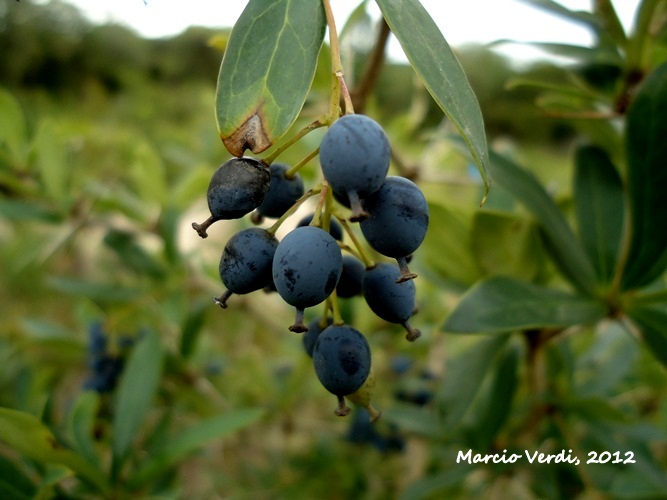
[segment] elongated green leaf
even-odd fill
[[[631,244],[623,279],[623,289],[637,288],[649,284],[661,275],[667,266],[667,206],[664,201],[664,195],[667,191],[667,168],[665,168],[667,156],[667,99],[667,62],[653,72],[643,83],[628,111],[626,127],[628,174],[631,222]]]
[[[480,341],[466,351],[453,358],[447,365],[446,374],[438,393],[438,400],[446,429],[453,430],[459,426],[476,396],[496,356],[507,342],[509,335],[500,336],[496,335],[484,339]]]
[[[70,197],[69,182],[71,169],[67,158],[65,144],[55,121],[51,120],[45,120],[40,127],[32,145],[35,155],[36,165],[39,171],[40,179],[48,197],[66,207]]]
[[[145,202],[156,202],[164,205],[168,198],[168,191],[166,171],[163,161],[156,149],[147,141],[137,140],[134,149],[129,171],[137,195]]]
[[[126,231],[114,229],[110,229],[104,237],[104,244],[114,250],[119,258],[123,265],[139,274],[144,274],[154,279],[159,279],[163,278],[165,274],[165,270],[157,260],[136,241],[137,237],[133,233]]]
[[[518,345],[510,343],[503,350],[493,364],[488,382],[468,414],[471,418],[465,424],[465,432],[469,437],[469,441],[477,450],[488,450],[496,435],[500,431],[510,412],[512,402],[517,384],[517,372],[520,360],[520,350]]]
[[[32,480],[13,462],[0,454],[0,498],[9,498],[18,500],[34,498],[34,495],[36,487]]]
[[[99,406],[99,394],[93,391],[84,391],[78,397],[73,407],[69,416],[69,431],[74,442],[73,446],[86,460],[97,465],[99,461],[95,448],[93,435],[94,429],[95,419]]]
[[[640,349],[640,344],[628,334],[618,322],[602,322],[592,345],[588,350],[578,357],[573,355],[571,360],[577,364],[573,369],[576,379],[576,394],[581,397],[597,396],[602,397],[609,397],[617,390],[617,386],[630,375],[636,364]]]
[[[167,470],[188,455],[205,445],[215,441],[255,422],[263,415],[263,409],[241,409],[203,421],[194,426],[188,428],[178,435],[164,443],[163,447],[154,454],[137,472],[129,481],[130,488],[139,487]]]
[[[429,230],[424,243],[420,249],[420,254],[427,266],[442,277],[464,285],[470,285],[481,277],[480,273],[470,249],[470,228],[471,214],[464,212],[458,207],[432,203],[429,207],[431,229]]]
[[[602,25],[600,21],[595,15],[590,12],[584,11],[574,11],[553,0],[521,0],[526,3],[569,21],[586,26],[596,31],[600,29]]]
[[[7,148],[9,160],[17,164],[25,164],[28,147],[27,129],[25,117],[21,106],[15,97],[10,93],[4,90],[0,89],[0,148]]]
[[[232,155],[241,156],[247,148],[256,153],[263,151],[285,134],[296,119],[303,106],[314,76],[319,51],[322,44],[326,23],[322,2],[309,0],[251,0],[246,7],[232,30],[222,62],[218,79],[216,98],[216,115],[219,134],[225,146]]]
[[[141,292],[139,289],[134,289],[117,286],[105,283],[97,283],[62,277],[53,277],[48,280],[49,286],[55,290],[63,293],[77,295],[82,295],[94,300],[102,302],[125,301],[136,298]]]
[[[116,411],[113,422],[113,436],[112,449],[114,457],[114,462],[117,468],[127,454],[136,436],[138,430],[146,417],[158,388],[162,367],[164,351],[159,338],[153,331],[144,336],[136,346],[129,357],[125,368],[121,376],[116,401]]]
[[[56,223],[61,222],[62,217],[50,209],[38,205],[34,203],[30,203],[16,200],[0,200],[0,216],[11,220],[20,221],[37,221],[47,223]]]
[[[625,48],[628,42],[626,33],[617,13],[612,0],[596,0],[595,5],[597,16],[600,20],[603,32],[607,33],[615,43],[617,45],[622,48]]]
[[[651,41],[657,37],[650,25],[656,22],[656,18],[661,18],[663,15],[660,8],[664,0],[641,0],[638,5],[634,18],[633,26],[631,28],[632,36],[628,39],[627,58],[627,68],[644,68],[649,57],[647,53],[650,49]]]
[[[44,464],[60,464],[69,468],[103,492],[107,492],[109,487],[106,477],[99,469],[82,457],[71,450],[62,447],[51,432],[39,419],[27,413],[7,408],[0,408],[0,439],[23,456]]]
[[[492,152],[493,175],[496,182],[510,192],[523,204],[527,207],[539,223],[545,238],[547,249],[565,277],[581,291],[587,294],[594,294],[596,280],[595,270],[588,256],[563,215],[539,181],[531,174],[500,155]]]
[[[186,359],[190,357],[194,352],[201,332],[205,322],[207,310],[210,310],[210,300],[197,302],[191,306],[182,326],[180,342],[180,352],[182,357]]]
[[[533,222],[508,213],[480,210],[475,214],[472,227],[471,239],[473,255],[476,259],[480,268],[488,275],[510,275],[520,279],[530,281],[538,275],[544,259],[540,238]]]
[[[435,414],[412,404],[398,402],[393,404],[390,408],[383,410],[382,419],[396,426],[403,431],[430,438],[439,434],[441,430],[441,423]]]
[[[667,311],[652,307],[632,307],[628,313],[632,319],[640,328],[642,337],[647,346],[652,353],[661,363],[667,367]]]
[[[575,156],[574,200],[580,239],[595,267],[600,283],[609,283],[613,278],[622,237],[624,221],[624,192],[621,178],[606,152],[600,148],[592,146],[586,146],[578,149]]]
[[[477,165],[485,185],[485,194],[488,193],[489,173],[489,163],[488,150],[482,114],[476,97],[459,62],[434,21],[418,0],[376,0],[389,27],[400,43],[411,65],[435,101],[455,126],[466,142]]]
[[[583,63],[590,63],[605,64],[617,66],[621,67],[624,63],[623,59],[617,51],[611,50],[607,47],[591,47],[569,44],[549,42],[512,42],[511,40],[501,41],[505,42],[519,43],[540,49],[547,53],[563,57],[575,59]]]
[[[492,332],[505,332],[541,328],[562,328],[598,320],[605,316],[606,310],[605,306],[596,300],[523,282],[510,277],[497,276],[480,282],[466,292],[457,306],[447,319],[443,328],[445,331],[463,333]]]
[[[460,463],[456,467],[446,468],[440,472],[425,477],[409,484],[407,488],[402,492],[399,498],[401,500],[417,500],[449,497],[444,493],[447,489],[464,482],[464,480],[470,476],[477,466],[466,463]]]

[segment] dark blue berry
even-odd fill
[[[92,374],[84,381],[84,388],[101,393],[111,392],[115,387],[125,362],[122,358],[108,354],[106,354],[93,360],[91,364]]]
[[[386,321],[403,325],[407,332],[406,338],[411,342],[420,336],[419,330],[412,328],[408,321],[415,309],[416,292],[413,280],[397,284],[397,280],[402,273],[397,266],[386,263],[379,263],[365,271],[362,284],[364,297],[371,310],[378,316]]]
[[[356,329],[348,325],[330,325],[317,338],[313,351],[313,363],[317,377],[323,386],[330,392],[339,397],[350,395],[359,389],[364,383],[370,372],[371,360],[370,347],[365,337]]]
[[[403,355],[397,355],[391,359],[390,364],[392,372],[399,375],[403,374],[409,371],[412,366],[414,362],[410,357]]]
[[[249,228],[238,232],[229,239],[223,250],[219,265],[219,274],[222,282],[227,289],[221,296],[215,299],[220,306],[225,308],[227,299],[233,294],[246,294],[269,286],[272,282],[272,262],[278,245],[278,241],[273,234],[264,229],[258,228]]]
[[[342,272],[338,284],[336,288],[337,296],[343,298],[350,298],[362,294],[362,281],[365,267],[361,261],[355,257],[350,255],[345,255],[343,258],[343,263]]]
[[[295,228],[284,237],[278,246],[273,260],[272,271],[274,284],[278,293],[289,304],[295,307],[297,311],[295,323],[290,327],[290,331],[301,332],[307,331],[307,327],[303,322],[303,313],[305,308],[314,306],[322,302],[334,291],[342,271],[342,255],[337,242],[329,233],[316,226],[304,226]]]
[[[408,270],[407,259],[422,243],[426,235],[429,219],[428,205],[423,194],[416,184],[406,178],[395,176],[386,178],[379,190],[375,192],[363,200],[362,205],[368,214],[367,218],[360,223],[361,230],[365,238],[374,249],[385,256],[396,258],[401,268],[400,280],[405,281],[416,276]]]
[[[211,216],[201,224],[193,223],[193,227],[203,239],[207,237],[207,230],[210,225],[219,220],[240,218],[256,209],[262,202],[270,184],[270,171],[260,162],[252,158],[242,157],[244,158],[233,158],[220,165],[212,177],[207,192],[207,199]]]
[[[124,361],[122,357],[108,353],[108,336],[101,322],[94,322],[89,329],[88,348],[88,365],[90,369],[90,373],[84,382],[83,387],[101,393],[111,392],[115,387],[123,367]]]
[[[383,438],[377,429],[375,424],[371,422],[370,413],[364,408],[359,407],[355,409],[353,417],[346,438],[347,441],[357,444],[382,444]]]
[[[346,195],[352,210],[351,220],[361,220],[366,216],[359,201],[379,189],[388,171],[391,157],[391,150],[388,138],[380,125],[372,119],[364,115],[350,114],[340,118],[328,129],[321,142],[319,156],[324,176],[330,184],[334,192]]]
[[[304,185],[301,176],[297,173],[291,177],[286,177],[286,174],[290,167],[289,165],[277,162],[270,165],[270,184],[262,202],[257,209],[254,219],[258,223],[262,217],[279,218],[304,194]]]
[[[341,241],[343,240],[343,229],[341,225],[334,218],[330,218],[329,232],[336,240]],[[305,215],[297,224],[297,227],[308,226],[312,220],[315,214]]]
[[[325,328],[332,324],[332,318],[327,318],[322,325],[322,318],[318,317],[311,321],[308,325],[308,330],[304,334],[302,338],[303,345],[305,350],[308,355],[312,358],[312,354],[315,343],[318,337],[322,332]]]
[[[98,321],[90,326],[88,333],[88,351],[89,359],[92,360],[99,356],[103,356],[106,352],[108,343],[106,334],[102,323]]]

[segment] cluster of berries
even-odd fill
[[[416,308],[414,277],[408,266],[411,256],[425,238],[429,216],[425,197],[416,184],[404,177],[388,175],[391,157],[391,148],[385,132],[377,122],[364,115],[348,114],[335,121],[325,133],[319,148],[319,157],[324,180],[320,186],[305,192],[302,179],[294,167],[275,162],[270,165],[249,157],[233,158],[222,164],[212,176],[206,195],[211,216],[203,223],[193,223],[193,227],[202,238],[206,238],[209,226],[219,220],[240,218],[252,212],[251,219],[257,224],[265,218],[277,218],[276,224],[268,228],[252,227],[239,231],[227,241],[220,260],[219,273],[226,290],[214,300],[225,309],[232,294],[245,294],[261,289],[274,290],[296,310],[296,318],[289,330],[302,334],[307,352],[311,355],[317,377],[325,388],[339,398],[338,415],[349,414],[344,397],[368,409],[372,379],[370,346],[361,332],[342,322],[335,298],[362,295],[374,314],[387,321],[403,325],[407,332],[406,338],[413,342],[421,333],[408,323]],[[280,224],[294,213],[304,200],[319,193],[320,201],[314,214],[303,219],[279,241],[275,235]],[[358,223],[367,244],[379,254],[395,259],[396,263],[371,261],[347,221]],[[328,305],[327,314],[305,325],[304,311],[325,301]],[[342,243],[344,231],[350,236],[352,246]]]
[[[87,354],[88,366],[90,371],[83,384],[84,389],[96,391],[101,394],[112,392],[116,386],[125,364],[125,355],[134,342],[132,338],[123,336],[119,339],[114,349],[109,344],[109,337],[100,322],[96,322],[91,325],[88,334],[88,345]]]

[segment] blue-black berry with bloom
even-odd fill
[[[365,270],[362,286],[364,298],[372,311],[378,316],[386,321],[402,325],[407,331],[406,338],[410,341],[416,340],[421,334],[419,330],[414,328],[410,325],[409,320],[416,308],[416,292],[414,281],[398,282],[402,272],[397,266],[387,263],[378,263],[373,267]]]
[[[324,301],[335,289],[342,271],[342,255],[337,242],[329,233],[316,226],[304,226],[295,228],[281,240],[276,250],[273,260],[272,269],[273,281],[277,291],[283,300],[296,308],[296,318],[294,324],[289,327],[292,332],[302,333],[308,330],[303,317],[305,308],[314,306]]]
[[[279,218],[288,211],[304,193],[304,185],[301,176],[297,173],[291,176],[287,175],[291,166],[284,163],[277,162],[271,164],[269,169],[270,173],[270,180],[269,187],[262,202],[253,214],[252,218],[255,223],[260,223],[263,217],[274,218]]]
[[[220,165],[211,178],[207,192],[207,201],[211,216],[202,223],[193,223],[192,226],[202,238],[206,238],[208,229],[215,221],[230,219],[238,219],[251,212],[260,206],[269,188],[270,182],[270,171],[264,164],[253,158],[245,157],[241,158],[233,158]]]

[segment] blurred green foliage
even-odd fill
[[[228,156],[217,135],[214,113],[215,83],[227,34],[195,27],[170,39],[144,40],[122,26],[92,26],[69,4],[3,0],[0,6],[0,276],[0,498],[215,498],[417,498],[517,496],[523,498],[664,498],[667,448],[665,281],[662,275],[641,290],[627,283],[627,303],[607,293],[614,276],[607,260],[593,260],[598,253],[614,260],[617,227],[598,235],[586,214],[596,210],[618,219],[618,198],[637,198],[625,187],[628,165],[620,122],[641,81],[665,60],[664,2],[643,1],[634,39],[619,34],[607,10],[572,17],[595,27],[604,61],[580,59],[567,66],[545,62],[521,68],[486,47],[462,47],[456,52],[480,103],[496,164],[495,181],[484,209],[478,208],[482,187],[477,172],[438,107],[408,65],[384,64],[366,107],[386,128],[395,151],[392,171],[418,179],[430,203],[430,233],[410,265],[417,271],[420,341],[407,345],[400,327],[376,319],[360,301],[342,300],[343,316],[369,336],[378,385],[375,403],[385,413],[370,435],[352,418],[334,418],[332,398],[318,384],[299,337],[286,331],[293,312],[272,294],[234,296],[227,311],[216,308],[210,299],[221,291],[216,266],[226,238],[249,220],[221,222],[204,246],[189,225],[206,213],[204,195],[211,173]],[[361,8],[341,32],[350,87],[360,80],[374,40],[374,24]],[[477,453],[572,452],[583,464],[457,464],[458,451]],[[108,392],[85,389],[93,373],[91,328],[100,323],[105,338],[104,359],[120,359],[123,369]],[[322,51],[311,93],[293,130],[298,130],[326,110],[330,81],[328,54]],[[320,131],[311,133],[279,157],[295,164],[318,145]],[[590,452],[633,453],[634,464],[584,464]],[[641,185],[664,186],[662,168],[647,169]],[[659,226],[662,212],[648,205],[649,231]],[[461,331],[486,331],[478,335],[442,333],[445,322]],[[621,322],[611,313],[631,308],[633,322]],[[502,314],[519,300],[524,316]],[[312,164],[302,172],[308,184],[318,173]],[[534,2],[568,16],[552,2]],[[544,326],[557,312],[562,321]],[[661,238],[650,249],[660,255]],[[481,308],[497,316],[474,314]],[[575,291],[590,294],[578,301]]]

